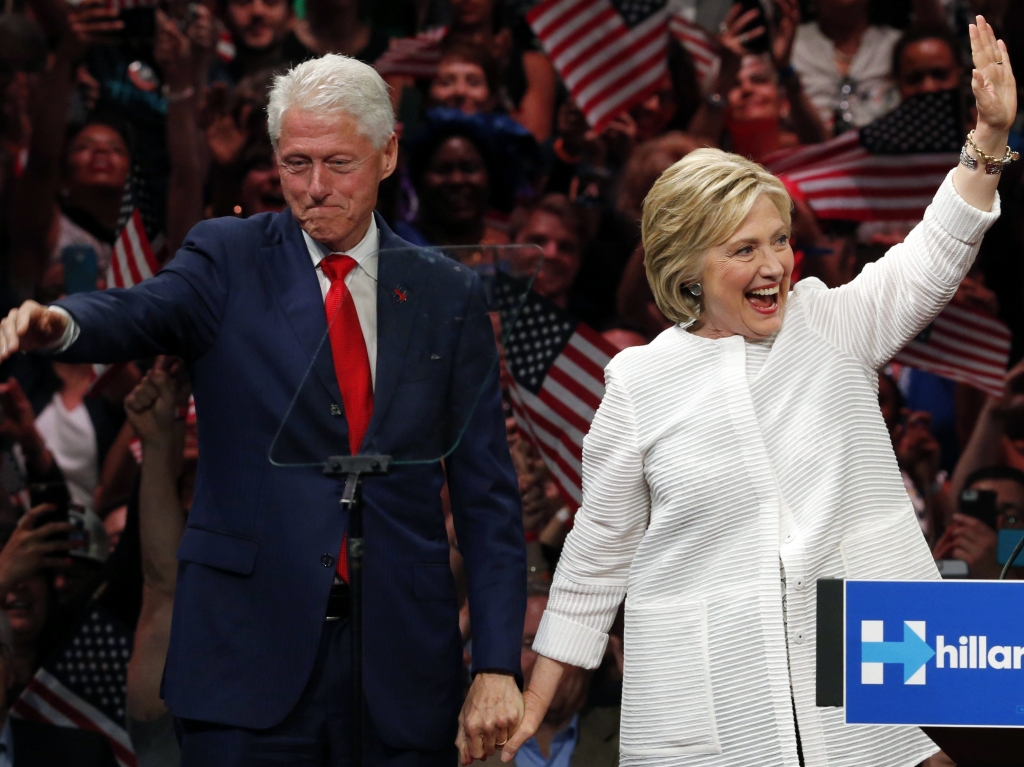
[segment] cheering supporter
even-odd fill
[[[509,236],[514,244],[537,246],[525,252],[513,251],[514,267],[525,273],[534,274],[532,289],[564,309],[568,302],[569,293],[580,267],[581,225],[575,209],[564,195],[549,194],[529,206],[523,206],[514,211],[510,225]],[[538,262],[541,268],[536,271]]]
[[[472,41],[455,39],[443,42],[441,56],[436,73],[429,86],[429,97],[431,105],[457,109],[466,114],[494,111],[500,86],[496,62],[490,52],[481,45]]]
[[[972,430],[950,481],[950,496],[958,499],[963,489],[968,487],[968,477],[987,466],[1006,465],[1024,470],[1024,454],[1013,437],[1021,432],[1021,427],[1024,422],[1024,392],[1020,389],[1024,379],[1024,361],[1020,361],[1008,372],[1003,396],[987,397]]]
[[[947,26],[915,26],[905,31],[896,44],[893,51],[892,72],[899,89],[900,97],[906,99],[918,94],[959,88],[963,77],[962,56],[958,42]]]
[[[828,132],[801,86],[801,79],[791,62],[800,16],[798,0],[778,0],[780,19],[771,41],[770,52],[763,54],[752,54],[747,46],[768,33],[763,27],[749,28],[758,23],[758,11],[754,9],[741,13],[742,6],[734,5],[723,22],[723,30],[717,39],[722,56],[714,93],[707,99],[689,127],[692,132],[718,143],[723,130],[727,131],[735,151],[757,160],[776,150],[797,145],[817,143],[828,139]]]
[[[175,416],[188,397],[188,386],[173,375],[173,371],[183,372],[180,363],[166,365],[160,360],[124,402],[129,419],[141,442],[143,455],[139,491],[139,508],[143,581],[143,598],[127,680],[127,705],[128,727],[139,763],[144,767],[177,763],[178,751],[171,718],[159,691],[169,641],[177,562],[174,555],[184,530],[185,518],[179,493],[185,433],[184,422]]]
[[[11,274],[23,291],[39,283],[48,267],[55,268],[59,283],[73,282],[73,289],[90,290],[106,274],[131,161],[127,124],[110,112],[97,114],[81,124],[68,126],[68,115],[74,90],[74,73],[79,59],[103,34],[120,29],[123,23],[108,9],[95,2],[87,2],[70,11],[56,51],[53,66],[38,85],[37,94],[46,93],[46,98],[36,97],[31,117],[32,131],[25,172],[18,178],[12,197],[10,214],[20,225],[11,227]],[[77,266],[74,274],[63,274],[70,267]]]
[[[792,66],[799,75],[806,93],[818,111],[821,121],[837,134],[854,127],[863,126],[892,109],[899,97],[892,81],[892,54],[900,35],[899,31],[887,26],[871,24],[869,20],[870,0],[820,0],[817,4],[818,19],[799,26],[793,49]]]
[[[969,577],[979,579],[999,579],[1002,567],[997,560],[998,530],[1024,529],[1024,472],[1010,467],[997,465],[976,470],[964,481],[964,489],[994,493],[997,516],[994,530],[987,521],[961,512],[954,513],[945,532],[935,545],[933,555],[937,560],[954,559],[967,563]],[[1024,566],[1011,567],[1007,577],[1024,578]]]
[[[5,615],[0,614],[0,724],[0,762],[21,767],[48,767],[61,764],[73,764],[79,767],[114,767],[116,761],[109,743],[100,733],[58,726],[10,716],[10,710],[14,700],[13,694],[16,636],[11,624]]]
[[[509,114],[532,133],[539,142],[549,138],[555,108],[556,82],[553,66],[540,51],[530,49],[530,36],[524,33],[522,22],[513,27],[502,20],[502,8],[499,0],[451,0],[452,21],[448,35],[455,39],[468,39],[495,53],[504,86],[499,98],[507,101]]]
[[[903,397],[897,384],[890,376],[881,373],[878,378],[879,406],[891,439],[904,484],[926,539],[930,542],[935,541],[936,530],[943,527],[945,518],[941,480],[939,474],[940,446],[930,430],[931,414],[927,412],[911,412],[904,405]]]
[[[297,63],[312,55],[308,47],[299,40],[293,28],[295,23],[292,0],[222,0],[221,8],[222,16],[230,36],[230,46],[213,63],[210,75],[212,80],[235,84],[247,76],[267,67]]]
[[[388,48],[389,38],[381,29],[370,24],[366,17],[368,4],[362,0],[305,0],[305,18],[298,21],[295,27],[295,34],[307,50],[299,59],[327,53],[337,53],[353,57],[371,65]]]
[[[4,545],[0,559],[11,580],[0,585],[5,586],[0,604],[13,629],[13,656],[11,660],[12,683],[18,692],[27,684],[53,648],[65,622],[65,617],[61,613],[54,581],[55,570],[69,566],[66,560],[56,555],[70,549],[69,541],[47,541],[45,537],[71,530],[68,522],[39,522],[45,514],[54,510],[52,506],[39,506],[24,515]]]
[[[417,196],[418,214],[412,223],[396,223],[396,231],[412,244],[452,246],[476,244],[500,244],[509,242],[507,234],[488,221],[488,211],[493,209],[506,214],[510,212],[518,195],[529,189],[529,169],[537,152],[532,138],[517,124],[502,116],[468,115],[453,109],[437,108],[428,113],[428,119],[410,143],[408,160],[409,174]]]
[[[420,207],[417,219],[412,225],[400,225],[395,228],[403,238],[415,244],[445,245],[496,244],[507,242],[505,234],[487,225],[486,216],[500,170],[479,133],[467,124],[451,122],[446,125],[426,128],[427,133],[411,152],[410,171]]]

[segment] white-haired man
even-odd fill
[[[130,290],[72,296],[51,308],[27,302],[0,324],[0,360],[17,350],[48,349],[67,360],[103,362],[169,353],[187,359],[201,428],[195,498],[178,552],[179,570],[163,697],[178,720],[184,765],[348,765],[352,754],[351,717],[364,716],[364,764],[451,766],[458,737],[464,763],[492,752],[517,727],[522,711],[519,658],[525,598],[525,559],[518,489],[505,438],[492,332],[477,278],[453,262],[407,249],[374,212],[378,183],[395,169],[397,144],[387,87],[370,67],[334,54],[300,64],[274,82],[267,113],[289,211],[242,220],[222,219],[199,224],[163,272]],[[419,459],[363,481],[365,513],[363,711],[353,712],[344,515],[338,510],[340,483],[309,464],[346,451]],[[467,573],[474,635],[474,680],[463,706],[458,608],[439,493],[446,480]]]

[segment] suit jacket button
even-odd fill
[[[331,404],[330,408],[330,412],[332,416],[340,416],[344,413],[341,408],[338,404]]]
[[[322,555],[322,556],[320,561],[325,568],[329,568],[333,566],[335,561],[333,556],[326,553]]]

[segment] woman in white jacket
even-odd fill
[[[648,345],[623,351],[606,368],[606,394],[583,447],[583,503],[554,579],[549,604],[534,645],[539,657],[527,692],[522,723],[503,746],[506,762],[537,727],[561,678],[572,667],[594,668],[601,660],[615,612],[625,596],[625,662],[620,743],[622,765],[784,767],[911,767],[937,750],[917,729],[844,725],[842,710],[814,706],[815,582],[820,577],[929,579],[939,577],[907,496],[877,403],[877,370],[941,311],[970,267],[984,233],[1000,213],[996,185],[1016,107],[1016,88],[1005,47],[982,17],[971,28],[978,124],[961,162],[940,187],[920,226],[850,284],[830,291],[816,279],[804,280],[789,293],[793,254],[789,244],[790,202],[781,184],[757,164],[716,150],[696,150],[664,173],[645,202],[642,226],[648,276],[660,309],[677,324]]]

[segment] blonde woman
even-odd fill
[[[610,625],[625,596],[625,661],[621,730],[621,764],[710,767],[860,767],[917,765],[937,748],[916,728],[846,727],[841,710],[814,706],[815,582],[820,577],[931,579],[938,576],[902,483],[876,397],[876,370],[944,308],[972,263],[983,235],[999,214],[997,162],[987,163],[977,150],[1002,159],[1016,108],[1015,84],[1005,47],[981,16],[971,31],[978,124],[964,161],[945,179],[923,221],[907,238],[850,284],[832,291],[810,278],[791,291],[790,200],[778,180],[748,160],[715,150],[696,150],[665,172],[645,201],[642,227],[648,275],[658,306],[675,324],[648,346],[623,351],[607,366],[607,393],[584,446],[584,501],[552,585],[550,602],[534,645],[538,653],[522,723],[503,748],[506,762],[534,731],[564,673],[573,667],[594,668],[602,658]]]

